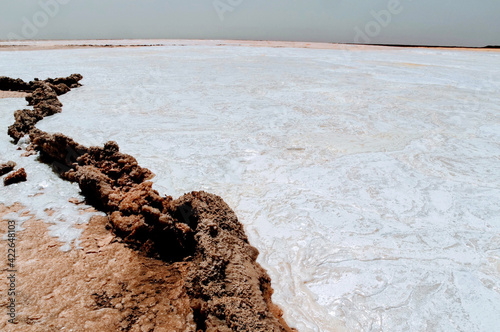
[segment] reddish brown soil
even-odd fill
[[[160,260],[149,258],[137,251],[128,248],[107,229],[108,221],[106,217],[95,217],[87,224],[82,226],[81,249],[63,253],[59,248],[62,244],[56,239],[49,236],[45,222],[31,218],[22,225],[24,229],[16,234],[17,271],[16,276],[17,324],[9,324],[6,319],[0,319],[0,331],[11,332],[44,332],[69,331],[79,332],[98,331],[145,331],[149,332],[196,331],[189,297],[186,292],[185,281],[191,262],[179,262],[168,264]],[[18,211],[24,207],[18,204],[10,207],[0,205],[0,227],[7,230],[7,221],[3,216],[8,213]],[[7,241],[0,241],[0,251],[7,253]],[[1,294],[7,294],[6,283],[1,281],[0,290]],[[0,267],[6,268],[6,259],[0,263]],[[2,311],[6,312],[6,303],[1,303]],[[29,212],[24,212],[23,216],[30,217]]]

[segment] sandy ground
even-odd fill
[[[155,39],[141,39],[137,40],[132,39],[128,40],[67,40],[19,41],[0,41],[0,51],[21,51],[63,49],[94,47],[132,47],[155,46],[191,46],[196,45],[219,46],[235,46],[258,47],[285,48],[301,48],[324,49],[331,49],[357,51],[371,49],[405,49],[407,47],[346,44],[328,43],[306,42],[272,41],[223,40],[177,40]],[[437,47],[416,47],[419,48],[427,48],[449,50],[478,51],[485,52],[500,52],[500,48],[459,48],[445,47],[441,48]]]
[[[0,91],[0,99],[5,98],[25,98],[28,93],[23,92],[11,91]]]
[[[184,291],[183,276],[187,269],[187,263],[177,263],[169,265],[157,260],[145,257],[126,247],[123,243],[117,242],[112,234],[105,227],[107,221],[106,217],[94,217],[88,224],[81,226],[84,230],[81,245],[82,249],[63,252],[59,248],[61,243],[48,235],[46,222],[31,218],[22,225],[23,230],[17,232],[16,247],[16,278],[17,324],[7,323],[6,302],[1,303],[2,319],[0,319],[0,331],[69,331],[194,331],[195,327],[189,304],[189,300]],[[22,210],[23,206],[19,204],[11,206],[0,205],[0,227],[2,235],[6,233],[8,220],[2,217],[8,213]],[[1,262],[2,279],[7,276],[7,241],[0,241],[0,251],[5,258]],[[7,293],[7,283],[4,279],[0,284],[0,292],[4,300]],[[22,212],[22,216],[30,216],[30,212]]]

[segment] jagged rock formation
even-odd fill
[[[34,110],[22,110],[15,113],[15,123],[9,127],[8,134],[16,141],[28,133],[35,149],[39,151],[41,159],[53,165],[55,170],[65,179],[77,182],[89,203],[108,213],[110,226],[118,237],[134,248],[148,255],[168,262],[187,261],[191,263],[187,276],[186,285],[197,330],[206,331],[291,331],[282,318],[282,311],[271,302],[272,291],[270,278],[256,261],[258,250],[249,244],[242,225],[227,204],[218,196],[204,192],[192,192],[174,200],[171,196],[162,196],[152,188],[152,182],[148,181],[153,175],[150,170],[140,167],[134,157],[120,152],[117,144],[111,141],[100,147],[85,147],[61,134],[49,134],[35,128],[35,124],[44,117],[61,111],[62,105],[56,97],[78,86],[81,76],[76,74],[67,78],[30,82],[32,94],[26,98]],[[17,80],[13,80],[10,86],[26,86]]]

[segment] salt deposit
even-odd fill
[[[273,301],[284,308],[286,322],[302,331],[332,331],[337,324],[352,330],[373,331],[491,331],[500,325],[500,146],[500,53],[421,49],[375,49],[337,50],[192,45],[175,47],[54,50],[1,53],[1,74],[26,80],[82,73],[84,86],[60,97],[64,111],[41,121],[36,127],[49,132],[62,132],[84,145],[101,145],[109,140],[117,141],[122,152],[135,156],[140,165],[153,170],[156,190],[175,196],[194,190],[205,190],[219,195],[233,208],[246,229],[251,244],[260,250],[259,262],[269,271],[275,291]],[[79,197],[78,186],[59,179],[46,165],[36,162],[36,156],[22,157],[7,135],[7,126],[13,123],[12,111],[25,107],[24,99],[0,99],[0,162],[12,160],[26,169],[29,181],[1,188],[0,203],[9,204],[19,201],[41,218],[53,223],[52,232],[63,241],[65,251],[78,245],[78,229],[73,225],[87,221],[90,214],[79,214],[86,206],[70,204],[68,198]]]

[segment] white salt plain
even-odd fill
[[[122,151],[136,157],[141,165],[153,170],[155,187],[160,193],[176,196],[196,189],[218,194],[235,210],[251,241],[260,251],[259,261],[271,276],[275,293],[272,299],[284,309],[287,322],[301,331],[334,331],[343,327],[350,331],[496,331],[500,325],[500,85],[500,53],[429,49],[376,48],[316,49],[191,45],[131,48],[98,48],[12,52],[0,51],[0,74],[27,80],[81,73],[84,85],[61,97],[63,113],[44,119],[37,127],[50,132],[61,132],[86,145],[100,145],[109,140],[117,141]],[[23,99],[0,99],[0,161],[13,160],[28,171],[28,182],[0,188],[0,203],[20,202],[51,223],[52,235],[60,237],[64,251],[78,246],[75,224],[85,222],[90,216],[77,214],[82,208],[66,202],[69,197],[79,197],[77,185],[63,182],[33,156],[24,159],[5,133],[13,120],[13,111],[27,105]],[[57,212],[49,217],[44,211],[48,206]]]

